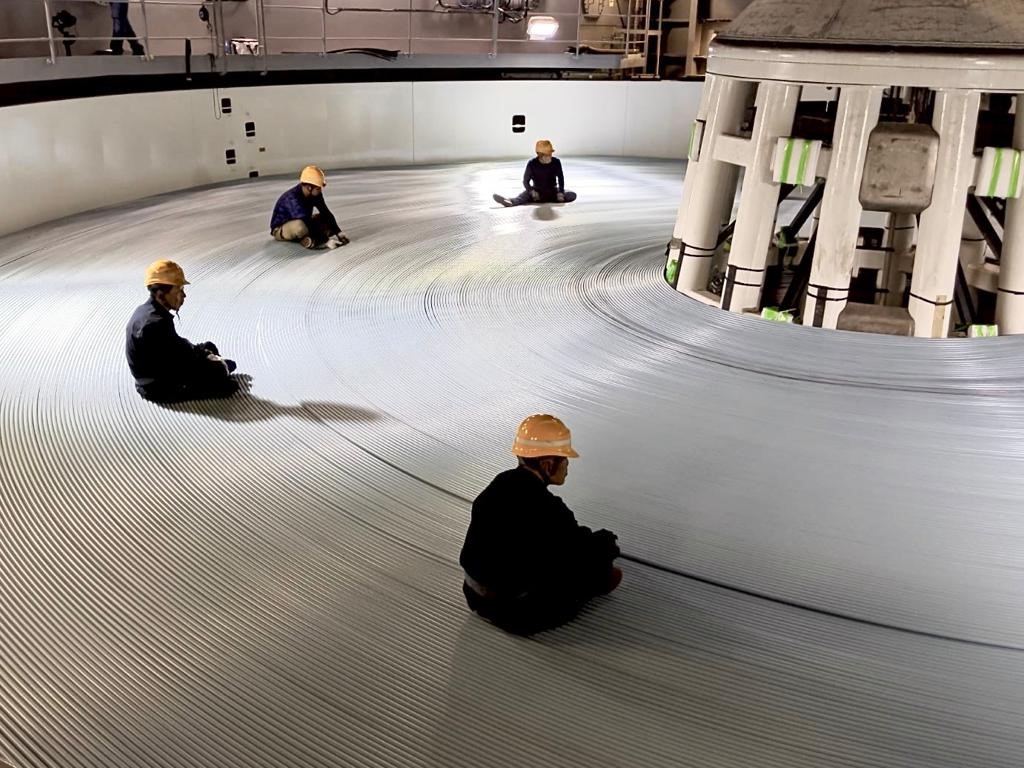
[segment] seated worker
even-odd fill
[[[519,467],[500,473],[473,502],[471,521],[459,559],[465,573],[463,591],[470,609],[508,632],[526,635],[566,623],[593,597],[613,591],[622,579],[622,571],[612,564],[619,553],[615,535],[605,529],[595,532],[578,524],[573,514],[563,501],[548,490],[548,485],[562,485],[567,477],[569,458],[579,457],[572,447],[570,431],[559,419],[545,413],[528,417],[519,427],[512,450],[519,459]]]
[[[194,345],[176,333],[172,313],[180,309],[186,297],[184,286],[189,284],[180,266],[172,261],[161,260],[153,263],[146,271],[145,282],[150,298],[135,310],[126,328],[126,354],[130,370],[135,379],[137,392],[148,400],[167,403],[199,399],[230,397],[239,389],[239,382],[229,375],[236,367],[234,361],[221,358],[217,347],[211,342]]]
[[[301,171],[299,184],[282,194],[275,204],[270,225],[272,236],[277,240],[299,242],[304,248],[313,249],[325,246],[332,249],[351,242],[342,232],[335,218],[327,206],[322,193],[326,180],[324,173],[319,167],[310,165]]]
[[[527,162],[523,180],[524,192],[511,200],[496,194],[492,196],[495,201],[507,207],[531,203],[573,202],[576,198],[576,193],[564,190],[564,178],[560,161],[553,157],[554,149],[550,141],[542,139],[535,144],[536,157]]]

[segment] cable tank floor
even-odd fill
[[[567,183],[581,198],[571,206],[498,208],[489,195],[517,190],[521,163],[330,173],[327,198],[354,242],[336,251],[309,252],[267,238],[268,212],[291,179],[264,179],[164,196],[69,218],[0,239],[0,497],[1,752],[21,768],[353,766],[987,766],[1024,764],[1024,571],[1022,338],[922,342],[782,326],[701,306],[668,289],[660,275],[682,185],[679,163],[568,158]],[[624,583],[567,627],[527,639],[506,636],[466,611],[457,561],[472,499],[496,472],[513,465],[510,439],[521,417],[540,410],[563,416],[581,453],[560,493],[585,524],[616,530],[626,556]],[[142,272],[157,257],[179,260],[191,281],[178,330],[193,341],[212,339],[254,379],[252,396],[160,408],[137,397],[123,359],[123,324],[144,295]]]

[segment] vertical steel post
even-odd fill
[[[326,45],[327,31],[327,7],[325,2],[321,4],[322,17],[321,21],[322,25],[322,41],[321,56],[326,56],[327,49]]]
[[[43,0],[44,10],[50,56],[49,63],[55,63],[57,55],[56,48],[56,44],[53,33],[51,9],[48,0]]]
[[[499,6],[499,0],[493,0],[492,34],[492,50],[490,55],[493,59],[497,56],[498,50],[498,31],[500,15]]]
[[[141,10],[143,19],[143,29],[144,58],[152,59],[150,48],[148,30],[148,17],[146,7],[145,0],[139,0]]]

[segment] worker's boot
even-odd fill
[[[346,245],[350,242],[349,238],[343,233],[339,232],[328,239],[326,244],[329,249],[332,249]]]
[[[623,577],[623,572],[620,568],[613,566],[610,571],[607,585],[603,593],[604,594],[609,594],[617,588],[621,582]]]

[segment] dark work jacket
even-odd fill
[[[553,195],[564,191],[564,181],[561,163],[558,158],[552,158],[551,164],[542,164],[537,156],[528,162],[524,173],[523,184],[526,190],[530,190],[532,181],[532,188],[543,194],[545,193]]]
[[[149,391],[160,391],[189,381],[207,357],[207,350],[191,343],[177,334],[172,313],[154,299],[150,299],[135,310],[126,328],[126,355],[131,372],[135,379],[137,389],[144,395]]]
[[[301,183],[282,194],[276,203],[273,211],[270,225],[271,231],[291,220],[302,220],[308,224],[312,217],[314,209],[325,215],[333,217],[323,198],[323,192],[316,196],[311,195],[307,197],[302,193]]]
[[[504,596],[513,597],[565,578],[577,568],[579,560],[592,535],[590,529],[578,524],[572,512],[559,497],[552,494],[541,480],[525,468],[519,467],[499,474],[473,502],[471,521],[459,560],[466,573],[483,586]]]

